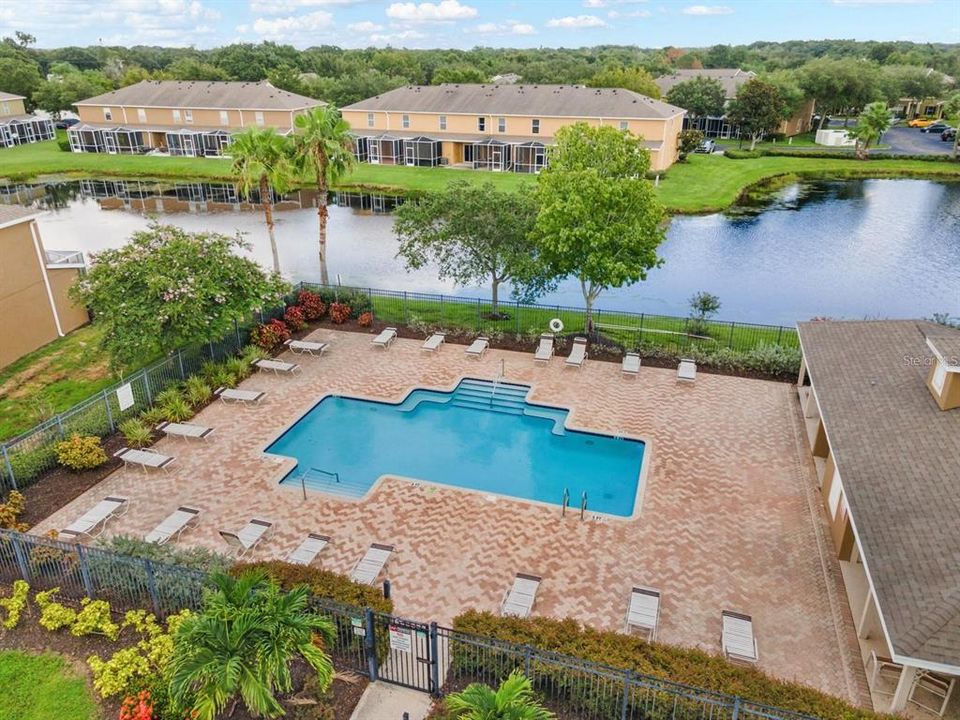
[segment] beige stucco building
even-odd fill
[[[36,222],[38,211],[20,206],[0,204],[0,286],[0,369],[20,357],[60,337],[89,321],[88,311],[70,302],[67,292],[85,269],[82,252],[45,251]]]
[[[684,110],[628,90],[584,87],[579,85],[445,84],[433,86],[405,86],[342,108],[343,118],[349,123],[356,138],[355,151],[359,160],[377,164],[401,164],[421,166],[452,165],[499,171],[538,172],[546,163],[546,147],[552,144],[559,128],[579,122],[616,127],[642,137],[651,155],[651,170],[663,171],[678,159],[678,136],[683,124]]]
[[[960,675],[960,331],[926,321],[895,321],[813,321],[798,324],[803,357],[798,387],[809,439],[873,699],[876,710],[960,718],[960,698],[955,690]]]
[[[277,88],[266,82],[164,81],[142,81],[142,82],[78,102],[76,107],[81,122],[67,131],[73,152],[96,152],[135,154],[154,151],[175,156],[218,156],[223,154],[232,134],[250,127],[273,128],[283,135],[293,132],[295,117],[325,103]]]
[[[48,118],[39,118],[26,112],[25,105],[25,97],[0,91],[0,148],[52,139],[55,133],[53,124]]]

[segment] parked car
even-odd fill
[[[699,145],[695,152],[700,153],[712,153],[715,151],[716,145],[715,141],[712,139],[705,139]]]
[[[928,118],[915,118],[907,122],[908,127],[917,128],[924,128],[937,122],[939,120]]]
[[[938,122],[931,125],[921,128],[921,133],[939,133],[944,131],[950,128],[949,124],[942,122]]]
[[[957,132],[957,128],[948,128],[940,133],[940,137],[941,141],[951,141],[955,140]]]
[[[78,118],[65,118],[60,120],[55,123],[55,127],[58,129],[62,129],[64,130],[77,124],[80,122]]]

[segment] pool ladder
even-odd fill
[[[312,467],[300,473],[299,480],[300,478],[301,486],[304,501],[307,499],[307,495],[305,486],[305,482],[308,476],[312,473],[318,473],[333,478],[336,483],[340,483],[339,473]]]
[[[565,488],[563,492],[561,507],[562,505],[561,516],[565,518],[566,511],[570,501],[570,494],[569,489]],[[586,491],[583,491],[581,495],[580,512],[580,520],[584,521],[588,502]]]
[[[502,381],[505,375],[505,359],[500,359],[499,364],[499,370],[497,375],[493,381],[490,398],[490,407],[492,407],[496,392],[499,385]]]

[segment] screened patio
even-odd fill
[[[513,165],[512,169],[516,172],[527,173],[539,173],[546,165],[546,147],[543,143],[535,141],[530,141],[517,144],[513,146]]]
[[[464,148],[464,161],[472,164],[475,169],[482,169],[494,171],[503,171],[509,169],[512,163],[512,145],[496,139],[485,139],[467,144]]]
[[[52,139],[55,133],[53,123],[48,119],[24,117],[6,120],[0,123],[0,147],[6,147]]]
[[[372,164],[399,164],[403,162],[403,140],[394,136],[386,134],[381,134],[367,138],[367,160]]]
[[[230,134],[221,130],[211,131],[185,130],[168,131],[164,134],[168,154],[172,156],[208,157],[222,156],[230,141]]]
[[[403,140],[403,161],[405,165],[412,166],[429,167],[441,165],[442,156],[442,142],[425,136],[419,136]]]
[[[111,128],[100,128],[81,124],[68,129],[68,138],[72,152],[85,152],[119,154],[139,154],[145,152],[144,133],[138,130],[133,130],[121,127]]]

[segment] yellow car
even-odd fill
[[[938,121],[935,119],[920,118],[916,118],[908,121],[907,126],[913,128],[923,128],[933,124]]]

